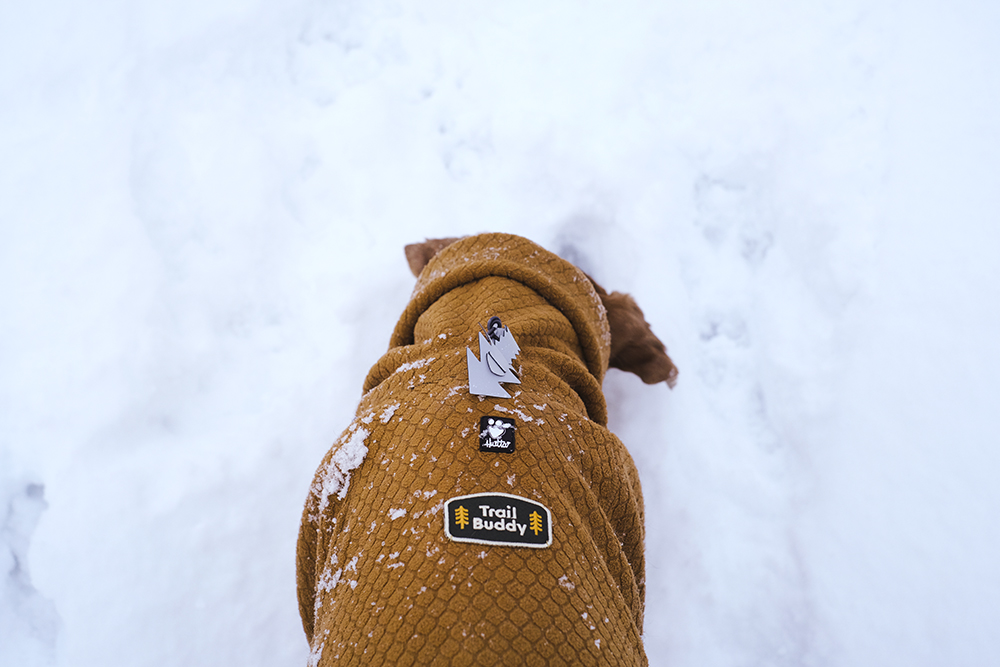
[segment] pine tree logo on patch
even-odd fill
[[[479,442],[479,452],[496,452],[511,453],[515,451],[515,423],[513,419],[499,416],[485,416],[480,419]]]
[[[447,537],[453,541],[505,546],[516,546],[542,548],[550,546],[552,542],[552,529],[551,512],[542,504],[517,496],[499,493],[483,493],[457,497],[448,500],[445,509],[445,528]]]

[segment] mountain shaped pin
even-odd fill
[[[504,398],[510,398],[509,394],[500,386],[501,382],[505,383],[520,384],[520,381],[513,372],[511,364],[513,360],[519,353],[520,349],[508,328],[502,325],[499,318],[493,316],[488,323],[488,336],[479,332],[479,359],[467,346],[467,355],[470,393],[477,395]]]

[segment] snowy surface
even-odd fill
[[[422,238],[493,230],[520,233],[575,261],[609,288],[634,294],[682,370],[675,392],[613,371],[605,382],[613,424],[640,465],[647,506],[647,648],[653,665],[979,666],[1000,663],[1000,389],[1000,46],[1000,4],[988,2],[621,1],[460,3],[341,0],[36,3],[0,2],[0,666],[302,665],[309,659],[294,594],[294,543],[303,501],[317,464],[353,415],[366,371],[383,351],[412,286],[401,246]]]

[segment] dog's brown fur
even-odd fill
[[[404,251],[411,271],[415,277],[419,277],[420,273],[430,260],[441,250],[462,237],[448,237],[437,239],[427,239],[423,242],[406,245]]]

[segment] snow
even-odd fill
[[[400,403],[395,403],[386,407],[380,415],[379,419],[382,424],[386,424],[392,417],[395,413],[396,410],[400,407]]]
[[[339,499],[343,499],[348,491],[350,482],[350,472],[357,468],[363,461],[368,451],[365,441],[370,432],[363,428],[356,428],[356,422],[347,434],[346,441],[337,444],[331,458],[323,467],[319,477],[314,484],[314,492],[319,498],[320,502],[317,510],[322,511],[329,503],[331,496],[335,496]]]
[[[431,357],[401,364],[393,373],[398,373],[421,368],[427,365],[435,359]]]
[[[605,382],[612,428],[632,450],[643,481],[647,528],[646,649],[655,665],[979,665],[1000,663],[999,428],[1000,327],[1000,116],[1000,7],[982,1],[790,3],[783,0],[459,5],[442,2],[65,2],[0,4],[0,665],[104,665],[128,654],[130,665],[305,664],[310,658],[294,601],[294,546],[305,494],[323,454],[353,417],[367,371],[381,354],[414,285],[401,248],[418,239],[495,230],[524,234],[577,263],[607,289],[632,293],[681,369],[675,391],[611,371]],[[332,478],[330,493],[340,493],[364,444],[364,431]]]

